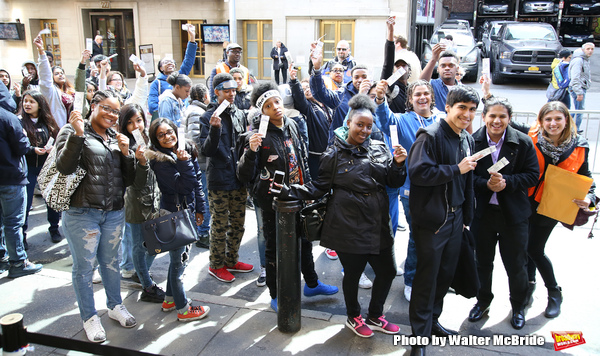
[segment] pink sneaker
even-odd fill
[[[225,267],[227,271],[232,272],[242,272],[244,273],[253,271],[254,268],[253,265],[241,262],[238,261],[234,266],[230,267]]]
[[[339,258],[337,252],[334,250],[330,249],[326,249],[325,252],[326,256],[331,260],[335,260]]]
[[[397,325],[390,323],[386,320],[384,316],[380,316],[379,318],[375,319],[368,318],[366,321],[366,324],[370,329],[382,332],[388,334],[395,334],[399,333],[400,329]]]
[[[225,267],[223,267],[219,269],[214,269],[209,267],[209,274],[213,276],[217,279],[223,282],[232,282],[236,279],[235,278]]]
[[[350,328],[353,332],[359,336],[364,338],[368,338],[373,336],[373,331],[364,323],[364,319],[360,315],[354,318],[348,318],[346,322],[346,326]]]

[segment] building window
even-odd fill
[[[245,62],[251,74],[258,79],[270,79],[271,75],[272,61],[270,55],[273,46],[272,29],[272,21],[244,21],[244,54],[241,62]]]
[[[197,50],[195,54],[195,60],[191,71],[189,75],[191,77],[205,77],[205,50],[203,42],[201,40],[201,25],[207,22],[204,20],[189,20],[187,21],[182,21],[179,27],[181,32],[180,34],[181,42],[181,57],[183,61],[187,47],[188,37],[187,31],[182,30],[181,25],[186,23],[195,25],[196,31],[196,37],[195,41],[197,42],[198,46]]]
[[[351,54],[353,54],[354,44],[354,28],[355,24],[354,20],[321,20],[319,38],[324,37],[322,40],[324,42],[323,51],[323,57],[325,61],[332,60],[336,55],[336,49],[335,47],[340,40],[347,40],[350,46]]]
[[[60,44],[59,37],[57,19],[48,20],[50,19],[46,19],[44,20],[40,20],[40,25],[42,29],[49,29],[51,34],[46,34],[42,35],[42,40],[44,44],[45,50],[52,52],[54,59],[54,65],[60,66],[62,65]]]

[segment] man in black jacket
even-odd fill
[[[493,298],[492,287],[492,276],[496,245],[499,243],[502,260],[508,275],[512,313],[511,324],[513,328],[520,329],[525,325],[524,310],[528,285],[527,280],[527,260],[528,218],[531,213],[527,190],[538,182],[539,168],[533,143],[528,136],[509,126],[512,110],[510,103],[505,99],[493,97],[485,102],[483,116],[485,125],[473,134],[476,153],[493,146],[497,150],[480,160],[474,172],[474,187],[476,199],[476,209],[472,229],[475,238],[478,273],[481,286],[477,296],[478,301],[469,314],[469,321],[474,322],[480,320],[488,311]],[[488,168],[504,157],[511,163],[497,172],[488,173]]]
[[[411,184],[409,202],[413,233],[417,254],[417,267],[414,279],[409,314],[413,335],[422,338],[429,338],[432,334],[439,337],[457,335],[456,331],[449,330],[440,325],[438,319],[442,311],[443,301],[455,273],[461,244],[462,231],[472,220],[474,201],[473,197],[472,172],[475,168],[480,155],[473,156],[473,138],[464,130],[474,118],[479,100],[478,94],[471,88],[458,85],[449,92],[445,108],[448,114],[445,119],[417,131],[416,140],[410,150],[407,167]],[[411,355],[425,355],[425,344],[412,346]]]

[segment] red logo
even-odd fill
[[[563,331],[561,332],[551,332],[552,336],[555,341],[554,346],[555,351],[560,351],[572,347],[580,345],[587,343],[586,342],[582,335],[582,332],[578,331],[577,332],[573,331],[569,332]]]

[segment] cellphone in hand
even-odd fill
[[[274,173],[273,181],[271,187],[271,192],[277,193],[281,193],[281,188],[274,185],[276,184],[283,185],[285,174],[284,172],[277,170]]]

